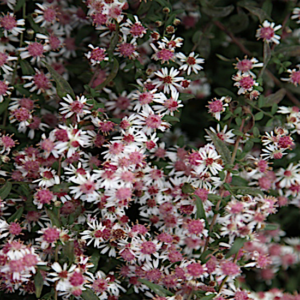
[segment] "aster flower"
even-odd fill
[[[40,26],[43,27],[47,27],[51,25],[56,22],[57,22],[57,11],[53,5],[45,3],[41,4],[40,3],[36,3],[36,5],[39,7],[33,12],[37,15],[34,19],[34,22],[37,23],[41,23]]]
[[[106,57],[106,50],[105,48],[95,47],[91,44],[90,44],[87,46],[93,50],[90,51],[86,54],[85,55],[90,61],[92,64],[92,66],[94,66],[101,63],[103,61],[108,61],[108,57]]]
[[[180,72],[173,67],[169,70],[167,69],[169,68],[163,68],[159,71],[155,72],[154,74],[160,78],[156,79],[153,83],[158,87],[162,86],[164,89],[164,93],[170,93],[171,91],[176,92],[180,87],[179,81],[180,82],[185,78],[181,77],[177,77],[177,76]]]
[[[238,70],[237,74],[240,75],[244,74],[246,75],[250,75],[254,78],[257,76],[250,70],[254,69],[252,68],[263,67],[263,63],[259,63],[257,59],[253,57],[254,58],[248,59],[246,55],[243,60],[240,60],[237,58],[238,63],[234,64],[236,69]]]
[[[295,7],[293,10],[293,16],[292,14],[291,19],[296,20],[298,20],[295,22],[299,24],[300,22],[300,9],[299,7]]]
[[[200,58],[199,59],[197,54],[196,56],[194,52],[192,52],[188,55],[190,56],[186,56],[181,52],[176,55],[179,59],[182,64],[179,69],[182,70],[187,71],[187,75],[190,75],[192,71],[197,74],[199,73],[197,72],[203,69],[203,67],[199,65],[204,63],[204,59]]]
[[[253,77],[251,75],[243,74],[241,75],[235,75],[231,78],[235,81],[234,86],[236,86],[239,88],[238,93],[238,95],[248,93],[246,92],[250,92],[253,90],[254,86],[258,86],[258,83],[254,81]]]
[[[210,113],[219,121],[221,117],[221,113],[223,113],[228,105],[227,101],[228,102],[232,101],[230,97],[223,97],[219,99],[215,98],[208,102],[210,104],[207,106],[209,109],[209,113]],[[222,102],[224,101],[225,103]]]
[[[9,33],[10,33],[15,36],[17,36],[25,30],[25,28],[18,26],[23,26],[25,25],[25,21],[24,19],[20,19],[16,21],[16,18],[14,14],[12,13],[7,13],[7,15],[2,15],[4,16],[0,17],[0,28],[3,28],[4,31],[3,32],[5,37],[8,37]]]
[[[268,43],[272,42],[276,44],[279,44],[280,36],[275,34],[275,32],[279,30],[282,26],[280,25],[275,26],[275,23],[270,23],[270,22],[266,20],[262,23],[264,24],[258,29],[256,33],[256,37],[259,39],[262,39]]]
[[[290,73],[289,78],[281,78],[282,81],[286,81],[291,83],[295,85],[296,86],[300,85],[300,65],[297,65],[298,70],[296,69],[288,69],[287,72]]]
[[[0,67],[4,73],[9,74],[13,71],[13,70],[10,65],[10,62],[14,60],[17,60],[17,57],[11,55],[7,55],[4,50],[3,52],[0,52]]]

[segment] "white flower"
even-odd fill
[[[276,44],[279,44],[280,36],[275,34],[275,32],[281,28],[283,26],[279,25],[275,26],[275,23],[270,23],[270,22],[266,20],[262,23],[264,24],[258,29],[256,33],[256,37],[259,39],[262,39],[268,43],[272,42]]]
[[[164,93],[176,92],[181,86],[178,82],[180,82],[185,79],[182,77],[175,77],[181,72],[178,70],[176,70],[173,66],[169,71],[168,68],[162,68],[161,70],[154,73],[156,75],[160,78],[158,79],[157,79],[153,82],[156,86],[157,87],[163,86],[164,90]]]
[[[188,55],[190,56],[186,56],[181,52],[177,54],[177,58],[183,63],[185,63],[178,69],[182,70],[187,71],[187,75],[190,75],[191,71],[192,71],[197,74],[198,74],[198,70],[199,71],[204,68],[203,67],[199,65],[203,63],[204,63],[204,59],[200,58],[199,59],[197,54],[196,56],[194,52],[193,52]]]

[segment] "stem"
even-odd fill
[[[236,156],[239,145],[241,138],[241,136],[238,136],[235,143],[234,148],[231,159],[231,164],[233,164]],[[219,214],[215,213],[209,227],[209,232],[211,232],[215,224],[218,215]],[[223,189],[220,194],[221,199],[217,202],[216,208],[216,212],[218,212],[220,208],[221,202],[225,192],[225,189]],[[209,242],[209,236],[207,236],[204,248],[203,253],[207,250]],[[229,183],[230,175],[230,174],[231,173],[227,172],[225,180],[225,183]],[[242,131],[245,123],[245,119],[242,119],[242,122],[240,127],[239,130]]]

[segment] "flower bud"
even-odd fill
[[[163,10],[164,13],[166,14],[170,13],[170,9],[168,7],[164,7]]]
[[[173,26],[169,25],[168,27],[167,25],[166,32],[166,33],[171,34],[175,32],[175,28]]]

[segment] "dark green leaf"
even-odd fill
[[[113,58],[113,54],[115,50],[117,44],[119,40],[119,32],[120,28],[118,22],[115,22],[116,27],[115,30],[112,35],[112,38],[111,38],[109,47],[107,51],[109,55],[111,61]]]
[[[171,4],[167,1],[165,0],[154,0],[157,2],[164,8],[167,7],[171,10],[172,8]]]
[[[300,46],[296,45],[292,46],[282,46],[277,48],[279,49],[276,49],[275,53],[281,53],[285,55],[286,56],[299,56],[300,54]]]
[[[52,78],[55,80],[56,84],[57,95],[61,98],[62,98],[69,94],[73,99],[75,99],[75,95],[73,90],[67,81],[59,74],[54,70],[54,68],[47,63],[45,62],[43,62],[46,67],[51,74]]]
[[[93,292],[94,291],[88,288],[85,289],[87,290],[82,291],[81,297],[85,300],[99,300],[99,297]]]
[[[210,130],[206,129],[206,131],[212,140],[218,152],[219,153],[226,164],[230,164],[231,159],[231,155],[230,151],[223,141],[219,138],[218,137],[215,133]]]
[[[72,264],[74,261],[74,242],[70,241],[66,242],[63,246],[63,256],[68,258],[70,264]]]
[[[33,69],[29,63],[28,61],[24,60],[20,60],[20,64],[23,76],[24,75],[31,75],[35,73]]]
[[[39,298],[41,295],[43,287],[43,283],[44,283],[43,277],[40,272],[38,269],[34,278],[35,290],[36,297]]]
[[[166,115],[163,117],[163,118],[164,121],[169,122],[180,122],[180,119],[174,116]]]
[[[204,219],[206,222],[207,225],[207,220],[205,211],[202,200],[201,200],[199,196],[195,195],[196,201],[196,209],[197,207],[196,215],[196,219]]]
[[[93,267],[89,269],[89,272],[93,273],[97,271],[98,267],[99,259],[100,261],[100,256],[101,256],[99,251],[97,251],[93,252],[93,253],[89,260],[92,264],[93,263],[94,266]]]
[[[265,224],[265,227],[262,229],[269,231],[277,230],[279,228],[279,224]]]
[[[265,100],[264,107],[270,107],[274,105],[274,103],[278,104],[284,97],[286,93],[285,89],[281,88],[283,89],[278,90],[277,92],[266,97],[265,96]]]
[[[255,114],[255,120],[257,121],[261,120],[264,116],[264,113],[263,112],[259,112]]]
[[[184,183],[184,185],[182,187],[182,192],[185,194],[190,194],[194,192],[194,188],[192,187],[190,183]]]
[[[272,53],[271,50],[269,43],[268,44],[265,40],[264,44],[263,61],[263,67],[260,73],[260,77],[261,77],[271,58]]]
[[[241,11],[237,14],[230,17],[230,20],[228,26],[227,26],[229,30],[233,33],[239,33],[248,28],[249,23],[249,19],[247,14]]]
[[[237,253],[238,253],[238,252],[243,246],[246,241],[246,239],[244,238],[236,238],[231,248],[226,255],[226,258],[228,258],[233,255]]]
[[[276,114],[276,113],[278,110],[278,105],[275,103],[274,103],[271,110],[271,114],[274,114],[272,115]]]
[[[214,92],[219,96],[229,96],[234,98],[235,96],[235,94],[229,90],[228,89],[219,87],[219,88],[214,89]]]
[[[8,196],[12,188],[12,183],[8,181],[5,182],[7,183],[3,184],[5,185],[1,187],[0,192],[0,198],[3,200]]]
[[[7,111],[8,106],[10,102],[10,98],[6,98],[4,102],[1,103],[0,108],[0,116],[6,109]]]
[[[260,189],[252,187],[244,186],[231,186],[232,191],[233,190],[236,190],[236,194],[247,195],[249,195],[247,194],[255,196],[259,195],[263,195],[263,193]]]
[[[20,10],[23,6],[25,4],[26,0],[18,0],[14,8],[14,12],[16,12]]]
[[[183,101],[195,98],[195,95],[187,93],[182,93],[179,95],[179,99]]]
[[[159,285],[152,283],[144,279],[138,279],[140,282],[148,287],[156,294],[162,297],[171,296],[173,296],[173,293],[172,293],[168,290]],[[85,300],[87,300],[86,298]]]
[[[260,132],[258,128],[256,127],[254,127],[253,130],[253,134],[256,138],[257,137],[260,135]]]
[[[46,210],[47,214],[51,221],[53,226],[55,226],[59,228],[61,225],[59,218],[58,220],[58,215],[54,213],[54,212],[49,209],[46,208]]]
[[[262,23],[266,20],[272,21],[270,20],[272,20],[267,13],[263,10],[259,8],[253,6],[247,5],[241,5],[246,9],[252,14],[258,17],[260,22],[261,23]]]
[[[20,207],[13,215],[9,217],[7,221],[8,223],[13,222],[20,219],[23,213],[24,209],[24,207]]]
[[[202,11],[209,16],[214,17],[223,17],[227,16],[234,10],[234,6],[232,5],[228,5],[230,6],[222,7],[202,7]]]

